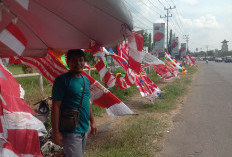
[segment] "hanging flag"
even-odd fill
[[[100,79],[102,80],[105,76],[108,70],[107,69],[105,66],[104,62],[100,59],[96,65],[95,66],[95,67],[99,73],[100,75]]]
[[[9,151],[9,153],[17,156],[17,154],[23,155],[34,156],[42,156],[40,150],[39,135],[42,135],[46,130],[42,122],[36,118],[31,114],[35,114],[33,110],[26,104],[22,97],[23,90],[12,75],[0,64],[0,69],[1,73],[0,80],[0,87],[1,91],[0,93],[1,97],[0,106],[0,120],[1,128],[0,130],[1,134],[1,138],[5,140],[9,144],[9,149],[5,149],[2,153],[5,151]]]
[[[93,103],[99,106],[107,109],[107,113],[112,116],[119,116],[131,114],[134,114],[125,104],[114,95],[107,89],[103,86],[100,83],[83,71],[82,74],[89,78],[91,86],[90,88],[91,96],[90,100],[91,99]],[[11,57],[9,61],[14,63],[15,62],[24,64],[29,66],[37,71],[50,81],[52,83],[53,83],[56,77],[68,71],[63,64],[58,61],[52,54],[52,50],[49,50],[47,56],[43,58],[23,57],[19,57],[16,59],[12,57]],[[106,100],[110,100],[111,101],[106,101]]]
[[[191,66],[195,65],[196,64],[194,60],[192,58],[189,53],[186,55],[187,61],[187,63]]]
[[[142,68],[138,71],[141,71],[143,74],[142,78],[141,75],[136,75],[136,79],[135,83],[140,92],[140,93],[142,96],[143,97],[149,98],[152,102],[153,100],[153,98],[158,96],[159,97],[161,96],[160,91],[160,90],[150,78],[146,75],[145,71]],[[113,59],[126,71],[128,70],[128,66],[122,63],[126,59],[124,59],[119,56],[114,56]],[[122,88],[126,87],[127,86],[122,86]],[[122,80],[118,80],[118,82],[120,81]]]
[[[15,24],[11,23],[0,33],[0,41],[7,46],[12,50],[18,55],[21,56],[27,45],[27,40],[23,34]]]

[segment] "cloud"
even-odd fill
[[[205,29],[212,28],[219,28],[220,26],[220,25],[217,20],[216,17],[210,14],[207,14],[205,15],[195,19],[184,19],[184,18],[180,16],[181,21],[185,24],[185,27],[189,29],[189,28],[194,29],[202,29],[207,28]]]

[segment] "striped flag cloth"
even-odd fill
[[[23,98],[24,91],[11,74],[0,64],[0,100],[1,98],[0,105],[0,136],[2,145],[2,149],[0,153],[2,157],[15,156],[42,156],[40,152],[40,148],[39,135],[42,135],[46,130],[42,122],[36,118],[31,114],[35,114],[33,110],[27,105]],[[5,154],[7,151],[7,155]]]
[[[107,108],[107,113],[112,116],[119,116],[131,114],[134,114],[125,104],[114,95],[107,89],[103,86],[100,83],[83,71],[82,74],[89,78],[91,86],[90,89],[91,98],[92,102],[101,107],[106,108]],[[49,50],[47,56],[43,58],[27,57],[10,57],[10,62],[17,63],[21,63],[26,65],[34,69],[44,76],[46,78],[52,83],[53,83],[56,77],[68,71],[63,64],[58,61],[59,60],[54,57],[52,50]]]
[[[21,56],[27,45],[27,40],[24,36],[23,34],[15,24],[11,23],[0,33],[0,41],[12,50],[18,55]]]

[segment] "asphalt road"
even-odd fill
[[[164,143],[163,151],[159,157],[232,157],[232,63],[220,63],[210,62],[207,64],[203,61],[199,63],[199,70],[197,75],[193,83],[192,89],[188,95],[187,101],[182,107],[180,113],[174,119],[174,129],[170,131],[167,138]]]

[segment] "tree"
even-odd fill
[[[148,47],[148,52],[151,52],[152,50],[152,46],[151,39],[152,41],[151,37],[152,37],[150,32],[149,35],[146,31],[145,33],[140,34],[144,37],[144,43],[143,47]]]
[[[148,42],[148,52],[152,52],[152,44],[151,39],[152,41],[151,37],[151,33],[149,33]]]
[[[210,56],[214,56],[214,52],[215,51],[211,50],[207,52],[207,55]]]
[[[172,45],[172,35],[173,37],[172,33],[172,29],[170,30],[169,41],[168,48],[168,52],[171,53],[172,48],[171,43]]]

